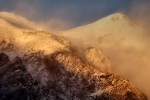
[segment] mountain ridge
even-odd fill
[[[36,31],[18,28],[10,28],[9,29],[5,28],[5,31],[0,32],[1,37],[0,40],[0,65],[1,71],[0,69],[1,74],[0,85],[0,94],[2,99],[12,99],[17,98],[19,99],[24,97],[25,100],[29,98],[30,99],[41,99],[54,97],[56,100],[61,99],[66,100],[77,99],[82,100],[87,99],[90,95],[90,99],[111,99],[113,100],[118,99],[127,100],[125,99],[134,100],[132,99],[139,100],[147,100],[146,96],[130,82],[116,75],[108,73],[106,69],[103,73],[101,69],[99,69],[94,66],[101,67],[107,67],[107,64],[111,64],[108,67],[112,67],[111,62],[105,54],[98,48],[92,48],[87,51],[84,50],[80,52],[80,48],[73,46],[65,37],[57,36],[53,34],[47,32],[41,31]],[[94,59],[97,55],[95,53],[100,52],[97,54],[101,57],[97,57],[99,63],[101,64],[96,65],[93,61],[98,62]],[[85,55],[86,60],[81,58]],[[20,79],[17,78],[21,75],[23,75]],[[0,30],[4,29],[0,26]],[[19,80],[27,80],[24,82]],[[86,58],[85,54],[88,53]],[[16,95],[12,94],[16,92]],[[8,86],[10,86],[8,90]],[[10,96],[10,98],[6,98]],[[24,94],[17,94],[22,93]]]
[[[27,98],[34,99],[41,99],[48,98],[50,99],[51,97],[56,98],[53,100],[61,99],[65,100],[76,99],[82,100],[87,98],[91,100],[96,99],[114,99],[112,100],[118,99],[127,100],[125,99],[134,100],[132,99],[139,100],[147,100],[146,96],[137,89],[136,87],[126,80],[124,80],[118,76],[116,76],[112,74],[102,73],[98,71],[93,69],[91,66],[84,63],[76,56],[71,53],[65,51],[63,52],[58,52],[51,55],[47,55],[43,58],[42,58],[45,64],[45,68],[43,65],[43,69],[39,70],[39,72],[38,76],[32,76],[36,71],[29,74],[28,71],[26,73],[27,67],[23,65],[22,66],[22,62],[20,58],[16,58],[10,62],[8,56],[4,54],[0,53],[0,57],[1,59],[0,64],[0,69],[1,69],[0,73],[1,77],[0,78],[2,78],[0,82],[1,87],[0,90],[1,99],[11,99],[16,98],[26,100]],[[8,89],[7,85],[12,86]],[[14,95],[13,92],[18,93]],[[35,66],[37,70],[39,68]],[[17,77],[21,75],[23,77]],[[31,95],[27,93],[31,93],[33,95]],[[19,91],[22,93],[24,94],[20,94]],[[27,92],[22,92],[25,90]],[[22,81],[25,80],[27,81]],[[18,84],[20,85],[15,85]],[[27,84],[29,85],[24,85]],[[31,88],[30,90],[28,89]],[[33,92],[36,91],[38,92]],[[10,95],[12,96],[7,96]]]

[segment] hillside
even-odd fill
[[[44,99],[53,100],[100,100],[143,100],[147,100],[146,95],[140,91],[137,87],[127,80],[122,78],[120,76],[113,74],[112,70],[114,66],[113,62],[109,59],[105,53],[98,48],[90,47],[83,49],[77,47],[70,43],[65,37],[57,36],[48,32],[31,30],[16,26],[5,19],[1,18],[2,22],[0,26],[0,61],[0,100],[10,100],[14,99],[21,100],[46,100]]]
[[[149,72],[150,70],[150,65],[149,61],[150,57],[150,51],[149,53],[150,48],[148,44],[149,44],[149,33],[147,32],[142,28],[133,23],[127,16],[120,13],[116,13],[111,15],[110,15],[98,20],[98,21],[88,24],[89,25],[80,26],[76,28],[65,31],[62,32],[62,35],[70,40],[71,42],[72,43],[78,47],[86,49],[87,47],[91,46],[100,49],[114,65],[115,65],[113,69],[115,69],[113,72],[118,74],[125,78],[130,80],[131,81],[135,84],[147,94],[149,94],[150,90],[150,89],[149,85],[150,81],[148,81],[150,76]],[[96,61],[97,60],[93,61],[96,62]],[[147,81],[146,83],[144,82]]]

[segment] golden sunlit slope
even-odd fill
[[[28,26],[32,25],[32,27],[36,27],[34,29],[38,28],[34,25],[35,24],[31,22],[24,18],[14,14],[13,13],[1,12],[0,15],[2,22],[1,20],[1,24],[0,28],[1,32],[0,34],[1,36],[0,41],[7,40],[7,44],[6,45],[10,43],[14,45],[17,50],[17,52],[23,54],[29,52],[33,52],[44,51],[44,53],[49,54],[53,53],[54,52],[64,50],[68,50],[71,48],[70,45],[69,41],[61,37],[56,36],[46,32],[42,31],[36,31],[26,30],[29,28],[30,30],[31,26],[30,28],[24,27],[24,30],[22,26]],[[88,52],[87,50],[86,55],[86,57],[87,61],[88,61],[93,64],[93,65],[98,67],[102,62],[103,58],[105,59],[106,57],[107,56],[102,53],[101,52],[101,57],[97,57],[94,55],[92,55],[92,52]],[[101,71],[106,71],[111,72],[112,69],[110,65],[107,69],[108,62],[103,62],[104,65],[98,68],[99,69],[101,69]],[[96,61],[95,63],[93,62],[90,61],[93,59],[97,59]],[[89,56],[92,56],[92,59],[90,59],[89,60]],[[99,61],[101,62],[101,63],[95,64]],[[75,48],[77,51],[79,50],[75,47]],[[98,60],[99,58],[100,58],[100,60]],[[99,51],[101,50],[96,50]],[[108,69],[110,70],[105,70]],[[82,52],[84,52],[83,50]],[[82,55],[84,55],[83,53]]]
[[[93,47],[88,47],[85,51],[85,56],[88,62],[94,66],[98,69],[102,71],[103,72],[108,72],[113,73],[114,71],[114,65],[107,56],[108,55],[106,55],[99,49],[97,49]]]
[[[66,32],[71,32],[82,35],[90,34],[94,34],[96,35],[97,33],[98,37],[100,35],[106,34],[112,32],[110,33],[122,32],[123,34],[124,30],[128,29],[129,32],[134,29],[135,29],[135,25],[132,23],[128,17],[120,13],[115,13],[117,14],[113,14],[103,18],[93,23],[87,25],[81,26],[78,27],[70,30],[64,32],[66,33],[63,34],[67,34]],[[82,32],[82,34],[78,33],[78,31]],[[120,29],[115,29],[118,28]]]
[[[24,18],[10,13],[0,13],[0,18],[1,22],[0,29],[0,51],[8,55],[12,60],[15,56],[19,56],[25,64],[28,71],[32,76],[34,78],[38,79],[45,85],[49,79],[49,74],[47,74],[47,70],[45,65],[42,59],[46,55],[50,55],[48,56],[55,55],[51,58],[48,58],[48,63],[50,59],[49,67],[54,63],[62,65],[66,67],[65,70],[70,70],[70,66],[76,74],[75,70],[81,71],[81,73],[86,72],[88,77],[87,69],[93,75],[97,73],[92,73],[92,70],[96,70],[98,73],[102,73],[101,71],[107,72],[111,72],[113,64],[112,61],[120,67],[116,67],[114,72],[118,70],[123,76],[134,71],[132,71],[135,67],[135,63],[139,61],[139,59],[134,59],[140,55],[134,56],[130,54],[138,54],[129,46],[136,44],[138,44],[134,47],[141,47],[144,45],[139,45],[140,38],[132,38],[138,33],[132,33],[135,28],[130,25],[126,17],[124,18],[122,14],[114,14],[115,19],[116,20],[112,21],[112,16],[109,16],[94,23],[64,32],[64,36],[71,38],[72,42],[77,43],[73,47],[68,40],[63,37],[58,36],[42,31],[36,31],[37,25],[31,23]],[[136,74],[132,76],[137,81],[132,80],[134,83],[138,81],[136,79],[138,78],[142,79],[141,72],[137,70],[139,77],[135,78]],[[124,31],[129,28],[132,28],[127,31],[131,31],[132,35],[130,36]],[[84,68],[82,70],[77,63],[75,63],[79,61],[82,63],[78,63]],[[141,83],[148,79],[143,78],[144,79],[139,81],[140,85]],[[57,55],[57,53],[66,51],[64,54]],[[132,89],[138,91],[143,97],[143,95],[138,89]],[[70,57],[71,54],[76,55],[71,58]],[[118,28],[122,29],[120,34]],[[35,31],[29,30],[33,28],[35,29]],[[123,38],[123,43],[119,40]],[[82,60],[84,60],[86,64],[84,65]],[[98,77],[97,82],[101,82]],[[129,51],[128,55],[124,54]],[[79,44],[82,48],[78,48]],[[113,87],[115,91],[117,87]],[[127,90],[125,89],[124,96]],[[127,69],[124,67],[128,65]],[[118,68],[125,68],[120,70]],[[134,68],[130,70],[129,67]],[[122,84],[124,82],[120,79]],[[131,42],[131,45],[127,44]],[[92,44],[90,45],[84,45],[86,44]],[[119,48],[117,52],[115,50]],[[55,58],[56,62],[53,62]],[[88,67],[89,64],[92,67]],[[142,60],[141,63],[139,64],[143,64]],[[134,63],[129,64],[133,61]],[[142,89],[143,87],[138,86]],[[108,88],[104,85],[106,89]],[[146,91],[143,89],[144,93]],[[103,23],[102,25],[99,23]],[[75,56],[77,56],[77,60]],[[125,77],[129,79],[131,78]],[[138,41],[139,43],[135,42]],[[55,67],[54,65],[51,66]],[[144,85],[147,86],[148,84]],[[66,57],[69,56],[69,58]],[[103,80],[103,75],[102,78]],[[124,88],[125,84],[123,87]],[[93,90],[96,91],[98,90]]]
[[[75,45],[80,47],[85,48],[89,46],[93,46],[97,48],[101,49],[104,54],[107,55],[111,62],[112,61],[116,66],[114,72],[130,80],[146,93],[148,94],[150,92],[149,81],[145,83],[145,81],[149,80],[150,75],[149,73],[150,69],[150,65],[149,61],[150,57],[149,37],[147,33],[143,29],[136,25],[126,16],[122,14],[118,13],[117,13],[105,17],[93,23],[75,28],[70,30],[64,31],[63,30],[62,35],[68,38]],[[88,56],[89,59],[91,62],[93,57]],[[93,63],[94,63],[99,60],[94,60]],[[91,55],[95,55],[94,52],[93,54],[89,54]]]
[[[24,30],[22,26],[22,25],[31,26],[35,27],[35,25],[34,24],[30,24],[30,22],[24,18],[17,15],[12,14],[3,12],[1,13],[0,14],[0,23],[1,21],[0,28],[0,41],[4,41],[8,44],[12,44],[16,47],[13,48],[18,50],[16,51],[19,53],[24,52],[31,52],[44,51],[46,53],[51,53],[55,51],[64,49],[67,50],[67,46],[70,46],[69,41],[61,37],[58,37],[52,34],[42,31],[32,31],[27,29],[29,28],[24,27]],[[4,46],[3,46],[4,48],[6,47]],[[17,23],[17,27],[16,25]]]
[[[22,97],[30,99],[33,98],[33,95],[37,95],[34,98],[44,99],[51,96],[57,97],[58,100],[62,99],[67,100],[76,99],[80,100],[91,99],[119,99],[123,100],[136,98],[142,100],[147,100],[146,96],[141,92],[138,88],[128,81],[116,75],[107,72],[112,72],[112,68],[113,64],[103,52],[99,48],[89,47],[86,49],[79,48],[71,45],[69,41],[63,37],[57,36],[47,32],[41,31],[36,31],[30,30],[26,27],[20,27],[20,25],[26,25],[26,24],[18,20],[21,17],[15,16],[9,16],[4,13],[5,17],[0,19],[1,20],[0,31],[0,75],[3,77],[0,77],[0,95],[2,95],[0,98],[7,98],[6,94],[13,94],[10,98],[14,98],[17,96],[22,98]],[[23,91],[23,96],[16,93]],[[29,96],[25,94],[32,94]]]
[[[144,45],[140,43],[139,44],[138,38],[139,40],[140,39],[140,35],[143,30],[132,23],[129,18],[122,14],[118,13],[116,13],[103,18],[93,23],[83,26],[78,27],[67,31],[64,31],[62,35],[63,35],[70,38],[75,39],[81,38],[90,44],[92,44],[87,41],[90,40],[94,41],[94,42],[99,40],[101,44],[101,45],[106,46],[105,44],[107,44],[107,46],[110,46],[112,42],[121,42],[125,45],[129,45],[129,41],[130,43],[130,45],[137,45],[142,47]],[[136,38],[134,38],[135,34],[138,39]],[[109,41],[106,40],[110,39],[109,40]]]

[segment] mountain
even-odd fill
[[[65,31],[62,32],[62,36],[66,37],[67,38],[71,41],[71,43],[77,46],[85,49],[90,46],[94,47],[102,51],[113,64],[113,72],[118,74],[127,79],[128,79],[141,89],[147,94],[149,94],[150,87],[149,86],[150,81],[149,81],[145,83],[145,81],[149,80],[150,75],[149,73],[150,69],[150,65],[149,61],[150,57],[150,51],[149,53],[150,48],[148,44],[150,43],[149,34],[142,28],[133,23],[126,15],[120,13],[116,13],[111,15],[110,15],[103,18],[95,22],[88,24],[89,25],[80,26],[76,28]],[[88,56],[91,60],[89,61],[92,61],[92,57]],[[101,61],[95,60],[93,61],[95,62],[99,62]],[[93,58],[96,59],[96,57]],[[98,55],[97,53],[96,56]]]
[[[80,26],[76,28],[69,30],[63,32],[63,36],[76,39],[79,38],[81,38],[87,42],[88,40],[92,39],[92,41],[97,42],[95,41],[99,40],[99,44],[101,44],[103,46],[110,46],[112,45],[111,42],[119,42],[117,41],[124,43],[124,45],[129,45],[128,41],[129,43],[130,41],[130,45],[139,46],[139,44],[142,44],[140,45],[142,48],[143,44],[140,43],[139,42],[140,37],[142,33],[144,30],[141,28],[137,26],[133,23],[131,21],[128,17],[120,13],[116,13],[103,18],[95,22],[84,26]],[[136,34],[138,38],[133,38]],[[106,39],[105,41],[102,39]],[[109,38],[109,42],[108,40]]]
[[[117,75],[113,74],[113,72],[109,72],[114,66],[111,60],[107,57],[103,51],[98,48],[90,47],[83,49],[77,47],[72,44],[64,37],[55,35],[47,32],[41,31],[36,31],[22,28],[13,24],[6,20],[1,17],[2,22],[0,26],[0,88],[0,99],[3,100],[46,100],[44,99],[53,100],[110,100],[108,99],[115,100],[147,100],[146,95],[130,82],[124,79]]]
[[[12,61],[10,61],[8,56],[2,53],[0,53],[0,87],[0,99],[3,100],[9,100],[13,99],[22,100],[32,99],[36,100],[40,99],[42,100],[46,99],[63,100],[72,100],[70,99],[77,100],[75,99],[81,100],[88,99],[92,100],[94,99],[103,100],[107,100],[111,99],[114,100],[119,99],[124,100],[128,99],[129,100],[147,100],[145,95],[138,90],[135,86],[128,81],[123,79],[118,76],[111,74],[101,73],[100,71],[96,70],[91,66],[81,61],[78,57],[71,53],[67,52],[58,52],[53,54],[45,56],[44,58],[38,58],[42,62],[46,65],[39,69],[40,65],[35,69],[36,73],[29,73],[27,70],[27,66],[25,66],[19,57],[15,57]],[[36,56],[32,56],[30,60],[34,58]],[[37,74],[36,77],[31,74]]]
[[[107,56],[99,49],[97,49],[93,47],[88,47],[85,51],[85,55],[87,62],[88,62],[94,66],[98,69],[102,71],[103,72],[108,72],[112,73],[114,69],[113,69],[115,65],[111,62]]]

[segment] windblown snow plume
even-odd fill
[[[130,21],[129,18],[124,15],[120,14],[114,14],[100,20],[94,23],[84,26],[80,27],[70,30],[62,32],[61,36],[57,36],[53,34],[43,31],[34,31],[29,29],[36,29],[35,24],[30,22],[23,18],[18,16],[15,18],[16,15],[7,13],[0,13],[0,19],[1,23],[0,28],[0,69],[0,81],[0,95],[0,99],[22,99],[23,96],[25,100],[28,98],[31,99],[39,99],[54,98],[57,100],[61,99],[66,100],[77,99],[81,100],[88,99],[114,99],[127,100],[125,99],[134,100],[147,100],[146,96],[136,87],[137,86],[145,93],[148,93],[149,90],[143,87],[149,85],[140,86],[144,80],[148,79],[147,77],[143,78],[143,72],[147,73],[146,68],[148,69],[148,62],[145,60],[149,58],[145,54],[147,49],[145,43],[146,42],[142,42],[145,36],[143,29],[139,28]],[[129,80],[125,80],[119,76],[113,74],[113,73],[118,74]],[[20,21],[15,19],[20,19],[24,21],[20,23]],[[14,97],[12,93],[17,93]],[[26,27],[27,22],[30,26]],[[129,81],[133,82],[136,86],[131,83]],[[136,69],[136,73],[132,72]],[[17,75],[17,78],[12,77]],[[137,83],[137,78],[140,82]],[[8,86],[11,86],[9,91]],[[144,60],[145,55],[147,57]],[[130,73],[130,77],[128,76]]]
[[[114,63],[109,65],[113,65],[112,70],[113,68],[113,72],[118,74],[129,80],[135,84],[148,95],[150,91],[149,85],[150,81],[148,81],[150,76],[149,72],[150,70],[150,64],[148,60],[150,59],[150,55],[148,43],[150,42],[149,39],[149,34],[143,29],[136,25],[126,16],[120,13],[116,13],[101,19],[93,23],[83,26],[79,27],[66,31],[63,32],[62,35],[68,38],[72,43],[78,47],[83,48],[87,48],[88,46],[92,46],[97,48],[101,50],[109,59],[109,60]],[[93,55],[97,55],[93,58],[92,56],[88,55],[87,56],[92,62],[97,64],[101,62],[99,57],[99,60],[95,60],[99,54],[100,53],[94,54],[94,51],[90,51],[93,52]],[[104,68],[109,69],[109,66]],[[107,64],[109,64],[109,61],[107,61]],[[147,81],[146,83],[144,82]]]

